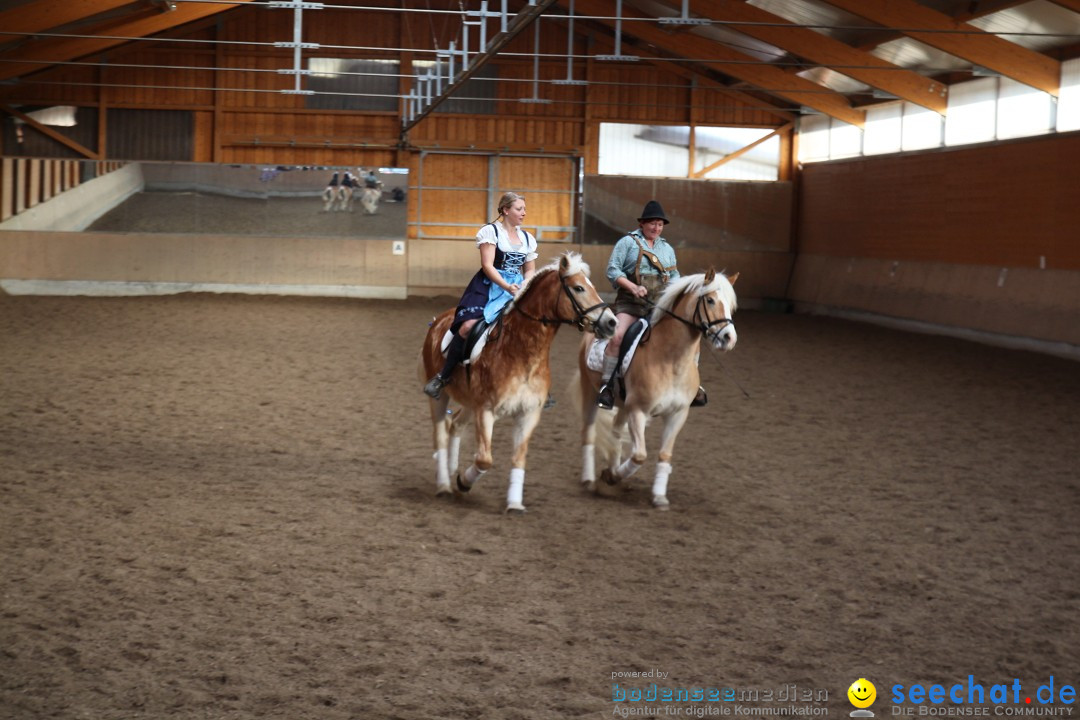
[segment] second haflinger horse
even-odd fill
[[[475,352],[469,363],[458,366],[439,398],[429,400],[434,432],[437,495],[451,495],[451,473],[456,474],[456,492],[465,494],[492,465],[492,430],[497,419],[512,418],[516,420],[506,511],[524,512],[523,491],[528,444],[549,393],[551,381],[549,352],[560,324],[571,324],[602,338],[613,335],[617,320],[589,279],[589,267],[576,252],[568,252],[535,273],[491,327],[481,351]],[[419,370],[422,382],[433,375],[443,366],[443,348],[455,311],[451,308],[437,317],[429,328],[423,345]],[[474,420],[477,447],[473,462],[463,475],[457,474],[461,427],[471,414]],[[451,398],[462,407],[451,416],[447,412]]]
[[[369,215],[374,215],[377,211],[382,192],[379,187],[369,187],[363,188],[361,196],[361,204],[364,214]]]
[[[735,346],[738,337],[732,319],[737,303],[733,285],[739,274],[729,277],[711,270],[707,273],[685,276],[673,281],[660,297],[647,320],[646,331],[640,334],[628,366],[622,370],[620,382],[623,392],[617,392],[615,411],[598,412],[596,398],[600,375],[598,362],[590,362],[589,355],[602,358],[603,347],[594,348],[594,338],[586,333],[579,351],[578,391],[582,409],[583,486],[590,491],[596,488],[595,462],[597,449],[601,450],[601,462],[606,464],[600,479],[612,485],[631,478],[646,461],[645,427],[651,418],[660,417],[664,422],[652,492],[652,505],[659,509],[668,509],[667,486],[671,472],[674,443],[686,420],[699,385],[698,359],[702,337],[714,350],[727,351]],[[622,459],[623,431],[628,424],[631,442],[630,457]]]

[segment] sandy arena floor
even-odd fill
[[[0,297],[0,719],[50,718],[512,719],[605,718],[613,715],[612,685],[827,690],[828,717],[847,718],[847,685],[862,676],[878,685],[877,716],[889,717],[888,690],[893,684],[1020,681],[1031,690],[1054,675],[1059,685],[1080,682],[1080,459],[1080,371],[1073,361],[820,318],[740,312],[738,347],[721,362],[707,355],[701,365],[712,403],[694,412],[676,447],[668,514],[649,508],[646,466],[638,488],[615,498],[587,496],[578,488],[578,430],[567,391],[578,334],[564,328],[553,346],[556,407],[546,412],[530,450],[524,518],[502,515],[509,461],[508,428],[496,429],[496,466],[465,500],[436,500],[429,423],[414,364],[428,322],[449,300],[372,301],[195,295],[136,299]],[[665,679],[612,679],[615,673],[658,671]]]

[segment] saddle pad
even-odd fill
[[[468,358],[462,360],[462,364],[468,364],[475,361],[479,356],[485,345],[489,334],[494,324],[486,328],[476,342]],[[453,333],[448,330],[444,333],[440,346],[440,350],[445,359],[447,349],[453,337]]]
[[[609,340],[596,338],[590,347],[586,360],[586,366],[591,370],[602,373],[605,350]],[[648,320],[641,319],[643,326],[640,333],[633,337],[632,342],[627,351],[620,369],[620,373],[625,374],[630,365],[637,348],[648,327]]]

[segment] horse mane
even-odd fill
[[[682,276],[668,284],[656,303],[649,320],[654,324],[658,321],[668,312],[672,311],[679,298],[688,293],[695,293],[698,297],[719,291],[728,313],[733,315],[737,308],[737,298],[732,284],[722,272],[717,272],[713,281],[707,287],[704,282],[705,277],[704,273]]]
[[[590,266],[585,262],[580,254],[574,251],[567,251],[557,256],[552,262],[536,270],[533,276],[525,281],[519,293],[519,297],[523,297],[529,287],[540,279],[540,277],[549,273],[559,270],[561,259],[565,256],[568,262],[568,269],[562,276],[570,276],[582,271],[588,278],[590,275]]]

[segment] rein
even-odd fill
[[[536,317],[521,309],[515,301],[511,309],[520,313],[529,319],[540,323],[545,326],[562,324],[575,325],[580,332],[584,331],[588,318],[588,314],[600,308],[608,308],[608,303],[602,302],[588,308],[583,308],[568,287],[565,278],[560,275],[559,280],[563,291],[569,299],[577,317],[572,320],[558,318]]]
[[[702,312],[703,297],[698,297],[692,320],[685,319],[668,309],[660,306],[647,298],[644,299],[646,304],[663,312],[691,328],[696,330],[709,339],[714,339],[724,327],[735,324],[730,318],[724,317],[711,321],[706,314]],[[712,330],[715,325],[721,326],[714,331]]]

